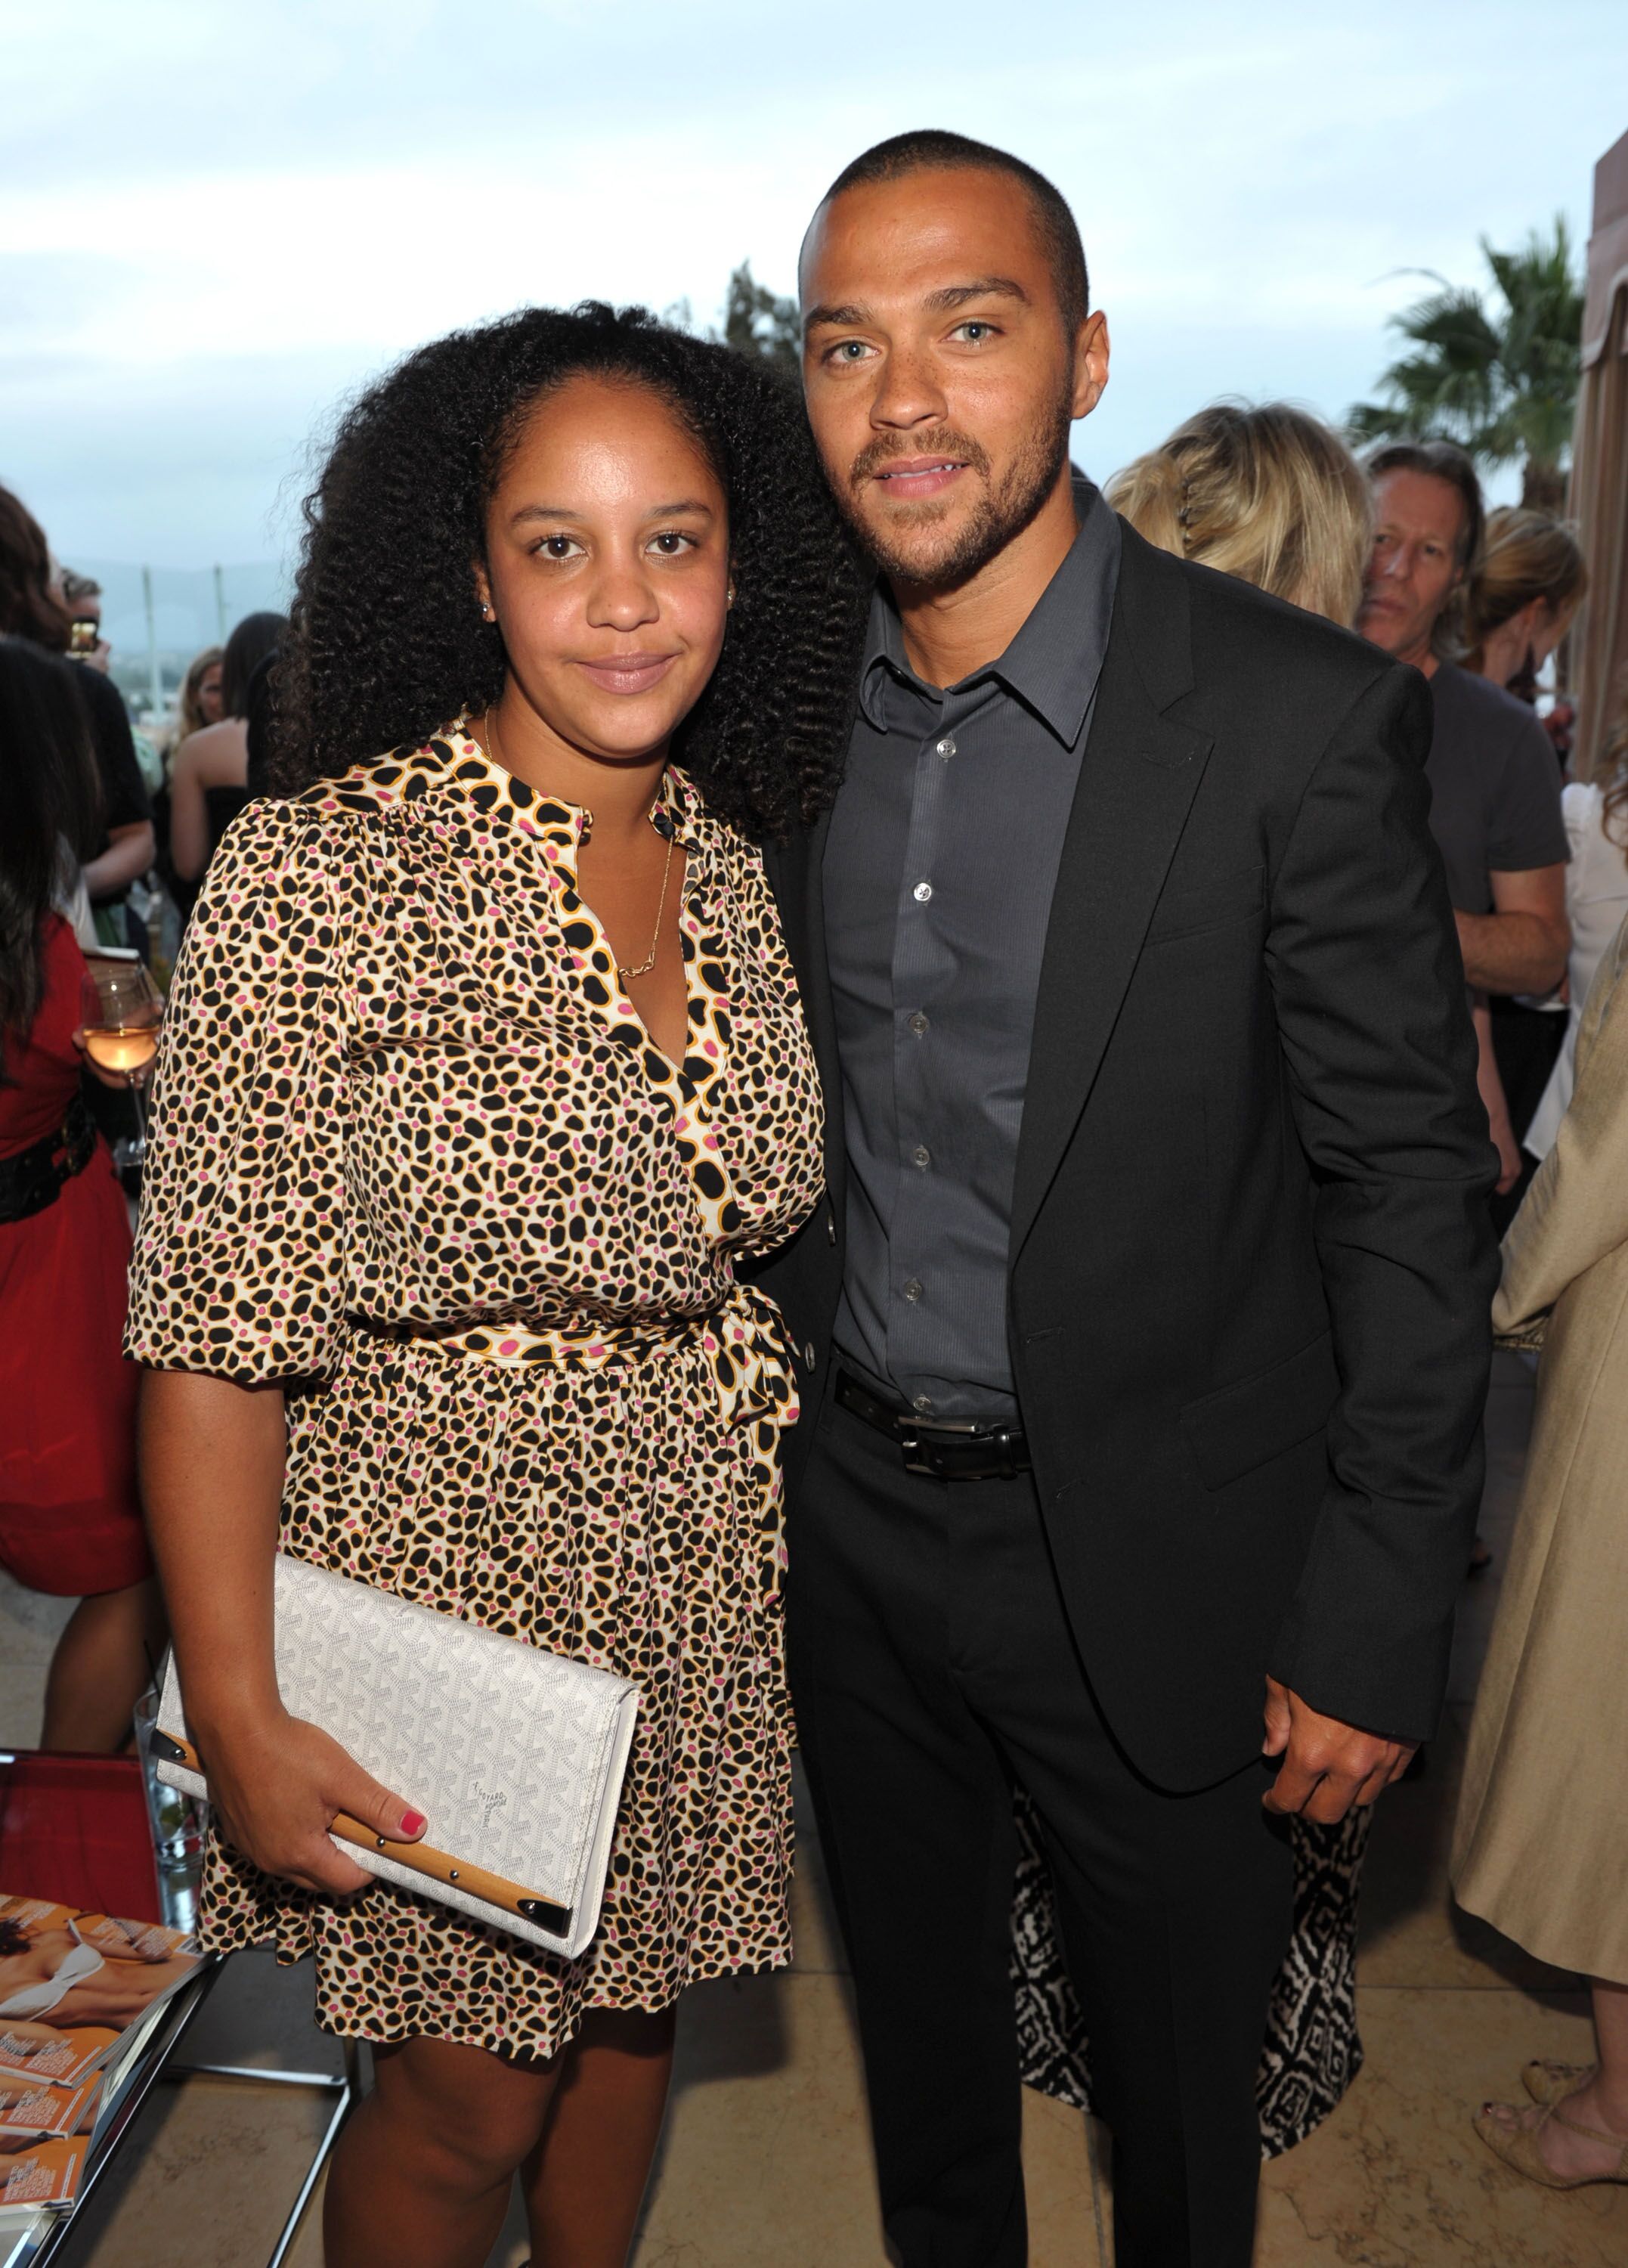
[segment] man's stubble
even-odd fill
[[[926,534],[947,517],[946,505],[925,501],[895,520],[898,535],[891,542],[859,515],[855,501],[864,484],[891,460],[903,456],[945,456],[988,478],[988,454],[971,438],[944,425],[928,436],[880,439],[861,453],[850,469],[847,488],[837,491],[837,502],[854,534],[881,573],[892,582],[935,588],[961,585],[975,577],[1030,525],[1050,497],[1068,460],[1073,399],[1060,394],[997,486],[988,486],[976,510],[936,548],[926,541],[908,542],[912,530]]]

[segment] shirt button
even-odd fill
[[[930,1152],[926,1145],[916,1145],[912,1153],[913,1163],[920,1170],[926,1170],[931,1163]]]
[[[923,1012],[917,1011],[908,1018],[908,1026],[912,1032],[919,1036],[926,1033],[929,1027],[929,1020]]]
[[[804,1348],[804,1358],[807,1367],[811,1371],[817,1368],[818,1361],[818,1354],[815,1344],[810,1340]]]
[[[935,743],[935,752],[941,758],[947,759],[952,757],[957,752],[957,744],[953,736],[946,734]]]
[[[919,1302],[923,1296],[924,1287],[919,1279],[913,1278],[906,1281],[903,1287],[904,1297],[912,1303]]]
[[[922,903],[929,902],[933,895],[933,887],[929,881],[921,881],[915,886],[913,894],[916,902]]]
[[[917,1412],[924,1415],[930,1414],[935,1407],[932,1397],[924,1394],[913,1396],[913,1406]]]

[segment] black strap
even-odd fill
[[[84,1170],[95,1151],[97,1130],[84,1097],[77,1093],[71,1099],[60,1128],[23,1151],[0,1161],[0,1225],[19,1221],[44,1211],[55,1202],[64,1182]]]
[[[1014,1478],[1032,1469],[1026,1438],[1021,1428],[999,1423],[986,1426],[953,1428],[926,1425],[908,1408],[885,1401],[845,1369],[838,1372],[834,1391],[837,1403],[896,1443],[906,1470],[943,1481]]]

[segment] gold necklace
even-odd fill
[[[676,838],[676,828],[669,832],[657,912],[649,951],[644,961],[635,968],[616,963],[617,975],[624,984],[651,973],[657,957]],[[501,765],[502,761],[499,753],[493,711],[489,705],[482,718],[488,754]],[[583,836],[590,835],[595,822],[591,809],[582,806],[583,820]],[[656,806],[653,803],[649,815],[653,820]]]
[[[667,849],[657,912],[649,951],[644,961],[635,968],[617,964],[617,974],[623,983],[647,975],[653,969],[657,957],[665,902],[676,837],[676,830],[667,836]],[[588,818],[591,826],[591,814]]]

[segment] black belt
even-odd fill
[[[0,1224],[17,1222],[44,1211],[55,1201],[64,1182],[84,1170],[95,1151],[97,1136],[95,1126],[82,1094],[72,1096],[60,1128],[23,1151],[0,1161]]]
[[[834,1391],[836,1403],[894,1441],[901,1450],[905,1470],[944,1481],[1013,1478],[1031,1470],[1026,1436],[1019,1426],[971,1422],[927,1425],[911,1410],[879,1396],[847,1371],[838,1371]]]

